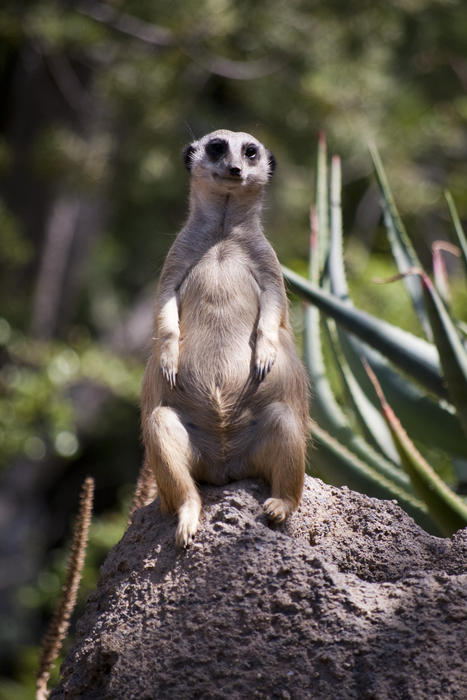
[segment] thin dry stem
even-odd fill
[[[387,402],[380,384],[375,374],[369,364],[366,358],[362,357],[361,360],[365,370],[371,382],[380,401],[384,410],[388,407]]]
[[[425,274],[421,268],[417,267],[412,267],[404,272],[396,274],[387,278],[372,278],[372,282],[378,284],[383,284],[390,283],[401,280],[407,276],[412,275],[417,275],[424,276]]]
[[[316,207],[312,206],[310,208],[309,220],[310,218],[310,245],[313,251],[316,249],[318,240],[318,234],[319,224],[317,214]]]
[[[157,494],[157,487],[153,471],[147,461],[145,460],[142,466],[139,474],[133,499],[129,513],[128,525],[130,523],[133,515],[137,509],[146,505],[154,500]]]
[[[75,605],[85,557],[92,512],[94,489],[94,479],[87,477],[83,484],[80,497],[80,505],[74,529],[71,549],[67,565],[65,582],[62,588],[62,594],[42,643],[36,682],[36,700],[45,700],[48,696],[47,686],[52,667],[57,658],[68,630],[71,616]]]
[[[448,252],[456,257],[461,257],[461,251],[459,247],[446,241],[440,240],[435,240],[432,245],[432,251],[438,250],[441,251]]]

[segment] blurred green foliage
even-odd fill
[[[0,75],[3,99],[0,111],[0,455],[5,498],[1,502],[4,568],[18,575],[5,581],[4,612],[15,620],[0,637],[0,667],[8,676],[0,689],[0,697],[28,697],[24,681],[53,598],[81,478],[88,472],[97,477],[95,532],[108,533],[92,540],[85,586],[95,583],[96,563],[124,528],[124,509],[140,464],[137,402],[139,383],[151,325],[150,298],[163,258],[185,215],[188,183],[179,153],[189,140],[220,127],[251,131],[275,152],[279,166],[266,199],[266,230],[282,261],[303,272],[308,251],[308,210],[311,199],[316,135],[322,128],[345,164],[343,190],[349,281],[357,305],[419,333],[418,323],[399,301],[405,290],[377,288],[368,295],[368,278],[386,275],[389,265],[375,188],[369,177],[368,139],[378,144],[400,209],[424,263],[429,263],[432,240],[449,238],[450,223],[442,195],[443,188],[450,188],[462,218],[467,212],[467,192],[464,186],[467,139],[467,8],[463,0],[328,1],[175,0],[69,0],[4,0],[0,9]],[[25,563],[10,563],[12,538]],[[466,299],[465,288],[455,295],[458,316]],[[298,332],[302,320],[293,310]],[[456,286],[455,264],[450,269]]]
[[[79,451],[74,405],[67,391],[75,384],[86,381],[100,384],[111,392],[115,398],[137,403],[139,395],[142,368],[139,362],[110,353],[90,340],[74,345],[61,342],[44,342],[12,331],[6,319],[0,318],[0,344],[6,355],[0,371],[0,441],[2,445],[0,468],[15,455],[22,453],[31,459],[40,462],[49,449],[64,458],[73,458]]]

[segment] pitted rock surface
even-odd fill
[[[203,518],[194,544],[185,552],[174,547],[176,517],[161,516],[158,501],[139,510],[121,541],[112,550],[102,568],[99,582],[78,625],[76,645],[62,665],[62,680],[51,696],[56,699],[136,700],[200,698],[280,698],[326,700],[371,699],[461,699],[467,697],[467,528],[450,538],[437,538],[426,533],[393,502],[378,500],[307,477],[301,506],[283,526],[271,527],[262,513],[262,503],[269,495],[269,487],[251,479],[220,487],[202,486]]]

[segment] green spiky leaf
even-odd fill
[[[420,275],[434,337],[439,353],[444,376],[450,397],[457,410],[460,421],[467,436],[467,353],[461,341],[456,328],[453,323],[447,310],[428,276],[421,270]]]
[[[464,264],[464,268],[467,274],[467,241],[454,201],[450,192],[447,189],[444,194],[448,205],[458,244],[462,254],[462,259]]]
[[[289,287],[300,296],[315,305],[322,311],[333,318],[338,324],[378,350],[403,370],[407,372],[430,391],[446,399],[447,393],[442,380],[437,352],[434,346],[421,339],[382,320],[376,318],[370,314],[348,305],[337,297],[322,290],[285,266],[281,267]]]
[[[420,262],[405,229],[404,225],[398,211],[388,183],[381,159],[375,145],[370,145],[369,148],[381,197],[384,221],[393,256],[400,273],[404,273],[415,266],[420,267]],[[431,329],[424,303],[423,294],[419,280],[407,276],[404,280],[418,318],[428,339],[432,341]]]
[[[431,515],[444,534],[450,535],[459,529],[467,526],[467,504],[452,491],[436,473],[415,447],[392,409],[387,402],[380,385],[371,369],[367,364],[367,371],[380,401],[383,414],[392,433],[403,464],[412,481],[416,491],[426,504]]]
[[[329,322],[324,325],[331,337],[330,343],[341,378],[351,405],[366,438],[390,461],[398,463],[398,455],[387,427],[377,407],[373,404],[365,391],[365,385],[359,383],[354,375],[353,367],[361,361],[346,339],[346,332],[340,329],[336,330],[333,322]],[[333,156],[331,163],[330,192],[330,242],[328,272],[331,291],[341,299],[353,305],[349,294],[345,272],[343,250],[342,214],[341,203],[341,165],[339,156]]]

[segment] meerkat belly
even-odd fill
[[[233,450],[240,432],[251,420],[248,409],[241,400],[251,383],[255,335],[259,309],[259,288],[241,255],[224,256],[214,249],[193,267],[179,290],[179,318],[180,332],[177,386],[167,399],[180,412],[191,431],[194,444],[207,463],[221,462]]]
[[[222,390],[240,388],[245,384],[250,374],[254,339],[259,307],[259,289],[242,255],[224,255],[214,247],[190,272],[180,290],[180,348],[179,369],[180,379],[187,372],[194,376],[202,386],[212,386]]]

